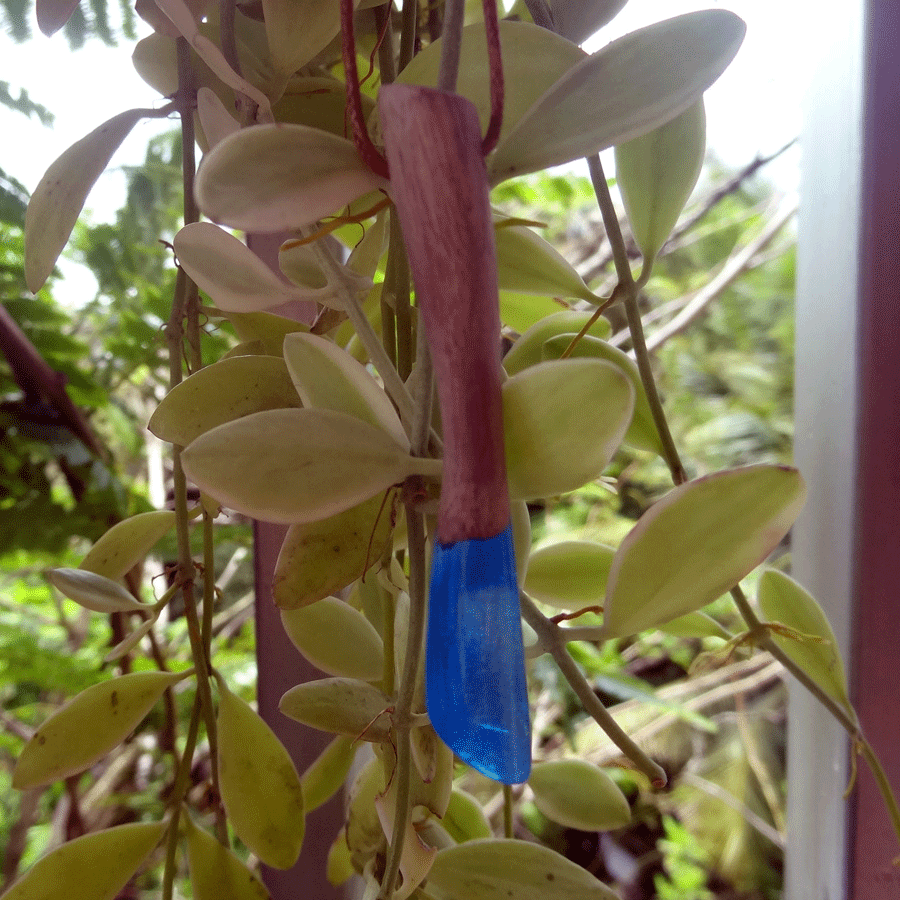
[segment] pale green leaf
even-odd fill
[[[59,568],[47,572],[48,580],[64,595],[89,610],[102,613],[144,611],[147,607],[140,603],[118,582],[90,571],[68,568]]]
[[[195,484],[227,507],[264,521],[289,524],[316,521],[346,510],[414,474],[437,476],[440,470],[440,461],[412,457],[384,432],[355,417],[329,410],[281,409],[255,413],[205,432],[188,446],[182,454],[183,467]]]
[[[550,4],[553,18],[554,30],[566,38],[577,44],[581,44],[614,18],[626,4],[627,0],[553,0]]]
[[[579,359],[540,363],[510,377],[502,387],[504,429],[509,490],[511,499],[528,500],[551,496],[577,489],[600,475],[620,445],[633,412],[634,388],[618,368],[601,360]]]
[[[287,336],[284,342],[284,358],[296,389],[304,405],[310,408],[330,409],[346,413],[384,430],[401,446],[408,449],[409,439],[388,396],[364,367],[334,342],[312,334],[295,333]]]
[[[387,741],[390,735],[389,711],[392,703],[380,690],[367,682],[349,678],[327,678],[298,685],[283,695],[278,707],[283,714],[308,726],[336,734],[343,734],[355,739],[376,742]]]
[[[794,634],[771,631],[770,636],[783,652],[805,672],[819,687],[840,704],[855,722],[856,716],[849,699],[845,669],[834,633],[823,610],[815,599],[794,580],[777,570],[766,569],[758,581],[758,604],[767,621],[787,626]]]
[[[266,263],[241,241],[217,226],[206,222],[188,224],[176,234],[173,242],[179,263],[188,275],[214,302],[222,311],[249,313],[263,310],[292,301],[310,301],[332,305],[338,302],[327,287],[299,287],[282,279]]]
[[[534,765],[528,783],[533,792],[536,806],[548,818],[567,827],[591,832],[611,830],[625,826],[631,819],[631,812],[627,799],[609,775],[594,764],[578,758],[540,762]]]
[[[175,527],[175,513],[171,510],[156,510],[132,516],[116,524],[101,536],[84,558],[79,568],[113,580],[124,578],[127,572],[144,559],[154,546]]]
[[[262,0],[265,25],[273,62],[278,71],[286,77],[291,75],[311,61],[340,32],[340,0]]]
[[[185,447],[201,435],[218,426],[257,412],[274,409],[299,408],[302,404],[282,358],[271,356],[238,356],[221,360],[198,371],[172,389],[159,405],[148,423],[148,429],[162,440]]]
[[[670,120],[695,103],[731,62],[743,39],[746,27],[741,19],[724,9],[710,9],[679,16],[638,30],[610,44],[570,69],[535,103],[513,130],[502,139],[489,163],[489,176],[492,183],[577,159],[634,138]]]
[[[71,146],[50,166],[34,190],[27,208],[25,223],[25,275],[29,290],[36,293],[42,287],[54,268],[56,261],[67,242],[91,188],[106,168],[111,158],[137,122],[146,116],[145,110],[133,109],[114,116]]]
[[[618,548],[608,581],[603,630],[607,638],[630,635],[661,624],[706,606],[735,585],[766,558],[788,531],[803,505],[807,490],[797,470],[786,466],[758,465],[716,473],[679,486],[653,505],[641,518]]]
[[[699,177],[705,153],[705,111],[702,98],[682,113],[658,128],[616,147],[615,154],[617,182],[635,239],[645,259],[652,261],[669,237]]]
[[[124,824],[85,835],[63,844],[41,858],[3,894],[4,900],[56,900],[63,895],[69,900],[112,900],[130,880],[162,840],[167,828],[166,822]]]
[[[442,825],[457,843],[492,837],[492,829],[478,800],[470,794],[458,788],[453,787],[446,812],[442,820]]]
[[[343,785],[348,775],[359,745],[353,737],[338,734],[326,747],[301,776],[301,782],[306,813],[309,813],[331,799]]]
[[[583,51],[565,38],[530,23],[501,21],[499,27],[505,87],[502,136],[509,133],[538,99],[566,72],[587,56]],[[463,31],[457,92],[475,104],[483,130],[487,126],[490,116],[489,69],[484,23],[478,22],[467,26]],[[439,38],[419,53],[399,75],[398,81],[408,84],[437,86],[442,42]]]
[[[503,365],[509,375],[514,375],[528,367],[544,361],[544,347],[547,342],[558,335],[576,333],[586,326],[593,316],[593,312],[562,310],[549,315],[537,322],[521,335],[503,359]],[[591,325],[588,334],[598,338],[608,338],[612,330],[609,321],[601,316]]]
[[[196,194],[201,208],[211,219],[245,231],[274,232],[297,229],[335,212],[362,195],[386,187],[386,183],[362,162],[352,142],[334,134],[300,125],[261,125],[245,129],[224,139],[207,154],[198,172]]]
[[[427,892],[440,900],[534,900],[538,897],[542,900],[618,900],[617,895],[583,868],[544,846],[514,839],[487,839],[466,842],[439,852],[429,874]]]
[[[583,541],[565,541],[542,547],[532,552],[524,585],[525,591],[533,598],[558,608],[575,611],[591,606],[602,605],[605,596],[607,580],[615,552],[613,548],[598,543]]]

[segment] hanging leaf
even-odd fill
[[[528,500],[551,496],[577,489],[601,474],[621,443],[633,410],[634,388],[619,369],[604,361],[580,359],[541,363],[510,377],[502,387],[504,429],[509,490],[511,499]]]
[[[553,18],[554,30],[567,39],[577,44],[581,44],[613,19],[626,5],[627,0],[553,0],[551,7]]]
[[[581,49],[558,35],[530,23],[506,21],[499,21],[499,30],[505,89],[501,138],[510,132],[539,98],[561,77],[587,56]],[[456,92],[475,103],[483,130],[490,119],[490,76],[484,23],[478,22],[463,28],[459,70]],[[438,39],[422,50],[397,77],[400,83],[437,86],[442,40]]]
[[[253,342],[263,346],[265,354],[279,357],[283,355],[283,339],[288,333],[300,332],[309,333],[309,325],[276,314],[264,312],[255,313],[225,313],[225,317],[232,326],[239,339],[243,342]]]
[[[69,568],[58,568],[47,573],[48,580],[64,595],[87,609],[102,613],[146,611],[147,607],[136,600],[130,592],[117,582],[92,572]]]
[[[303,774],[301,778],[305,807],[307,814],[318,808],[333,797],[343,785],[349,773],[359,745],[354,738],[339,734],[328,745]]]
[[[635,239],[646,261],[652,261],[669,237],[700,175],[705,152],[706,121],[702,97],[681,114],[658,128],[616,147],[615,152],[617,182]]]
[[[219,708],[217,717],[219,785],[222,799],[230,823],[240,840],[267,865],[280,869],[288,869],[297,861],[304,838],[305,816],[301,783],[288,752],[269,726],[249,705],[230,691],[219,677]]]
[[[604,302],[589,289],[575,270],[550,244],[529,228],[521,226],[495,228],[495,238],[499,287],[504,290],[530,294],[583,299],[593,304]]]
[[[34,734],[26,744],[17,762],[12,779],[13,787],[21,790],[45,785],[83,771],[108,753],[125,739],[147,715],[166,689],[186,677],[188,673],[171,673],[150,671],[124,675],[87,688],[54,713]]]
[[[606,638],[629,636],[706,606],[740,581],[769,555],[793,524],[805,501],[806,488],[797,470],[786,466],[758,465],[716,473],[679,486],[653,505],[641,518],[618,548],[608,581],[603,631]]]
[[[330,409],[351,415],[385,431],[402,447],[409,449],[409,440],[393,405],[387,395],[365,368],[344,350],[331,341],[314,335],[297,333],[286,337],[284,343],[284,358],[294,384],[304,406],[311,408]]]
[[[520,336],[503,360],[504,369],[511,376],[544,360],[544,346],[551,339],[562,334],[578,334],[593,316],[594,313],[568,310],[557,312],[540,320]],[[611,327],[607,319],[600,316],[592,325],[587,334],[599,338],[608,338],[611,332]]]
[[[662,454],[663,449],[637,365],[630,356],[611,344],[591,335],[585,335],[579,340],[569,358],[580,358],[584,357],[604,359],[615,365],[628,377],[635,389],[635,406],[632,418],[623,442],[635,448]],[[559,359],[568,349],[578,333],[571,333],[551,338],[545,342],[542,351],[542,358],[546,360]]]
[[[362,767],[351,788],[349,795],[345,843],[349,850],[353,869],[358,873],[362,873],[367,862],[374,856],[377,851],[385,846],[385,836],[375,806],[375,799],[384,793],[387,788],[383,762],[374,757]]]
[[[302,406],[283,359],[271,356],[240,356],[221,360],[198,371],[172,389],[155,410],[148,424],[148,429],[162,440],[181,446],[186,446],[203,434],[220,425],[237,420],[250,414],[273,409],[298,408]]]
[[[381,637],[366,617],[347,603],[334,597],[327,597],[303,607],[282,611],[281,618],[288,637],[306,659],[326,674],[369,681],[380,680],[384,673],[384,649]]]
[[[525,592],[535,599],[561,609],[575,611],[591,606],[602,605],[606,590],[606,583],[615,553],[614,549],[602,544],[584,541],[565,541],[545,546],[532,552],[524,585]]]
[[[293,242],[288,242],[279,249],[279,267],[284,275],[298,287],[312,289],[319,289],[327,286],[327,279],[318,264],[311,246],[307,245],[297,245]]]
[[[391,724],[389,714],[392,704],[388,697],[377,688],[367,682],[349,678],[327,678],[298,685],[284,694],[278,708],[287,716],[308,726],[332,733],[346,735],[358,740],[381,742],[389,740]]]
[[[470,841],[439,851],[429,874],[427,892],[440,900],[534,900],[537,895],[543,900],[618,900],[618,896],[583,868],[544,846],[514,839],[487,839]]]
[[[207,148],[214,146],[227,136],[238,131],[240,127],[239,123],[226,108],[216,93],[204,85],[197,90],[197,112],[206,140]]]
[[[386,187],[386,182],[365,166],[351,141],[327,132],[299,125],[262,125],[245,129],[224,139],[207,154],[198,172],[196,193],[201,209],[213,220],[241,230],[266,233],[299,229],[335,212],[362,195]]]
[[[194,440],[181,455],[187,475],[203,490],[225,506],[259,520],[289,524],[318,521],[355,506],[413,474],[436,477],[440,474],[440,461],[409,456],[388,434],[354,417],[328,410],[284,409],[256,413],[212,429]]]
[[[836,639],[826,616],[817,601],[794,580],[777,570],[766,569],[758,582],[758,603],[763,614],[769,622],[785,625],[797,635],[783,634],[774,629],[769,635],[779,648],[807,674],[818,686],[841,705],[855,723],[856,714],[849,700],[845,670]]]
[[[255,312],[293,301],[310,301],[332,305],[338,302],[329,288],[300,288],[284,281],[258,256],[241,241],[211,223],[199,222],[187,225],[176,234],[173,242],[180,265],[201,290],[208,294],[219,308],[227,312]]]
[[[632,139],[672,119],[695,103],[731,62],[743,40],[746,24],[729,10],[711,9],[671,18],[624,36],[571,68],[535,103],[513,130],[502,139],[489,163],[489,176],[492,183],[577,159]]]
[[[136,565],[143,560],[157,543],[175,528],[175,512],[170,510],[156,510],[132,516],[116,524],[101,536],[81,562],[80,569],[114,580],[121,579]]]
[[[69,900],[113,900],[149,857],[166,833],[166,822],[124,824],[85,835],[63,844],[41,858],[3,894],[4,900],[52,900],[64,896]]]
[[[536,295],[514,293],[501,290],[499,296],[500,317],[503,325],[515,332],[523,333],[543,319],[558,312],[568,309],[568,304],[554,297],[544,297]]]
[[[184,818],[190,879],[194,900],[268,900],[269,893],[261,881],[236,854],[205,831],[194,825],[189,814],[185,813]]]
[[[536,806],[548,818],[566,827],[593,832],[611,830],[625,826],[631,819],[631,812],[627,799],[611,777],[599,767],[579,758],[541,762],[534,765],[528,783],[533,792]]]
[[[296,609],[321,600],[347,587],[379,561],[393,530],[393,515],[394,495],[377,494],[373,498],[340,513],[314,522],[291,525],[280,550],[273,577],[273,598],[282,610]]]
[[[40,31],[48,37],[53,35],[68,22],[75,10],[79,5],[80,0],[36,0],[35,5],[36,18]]]
[[[397,900],[407,900],[425,879],[437,853],[437,849],[424,843],[411,819],[407,818],[403,825],[403,836],[400,848],[400,863],[401,883],[392,894]],[[385,794],[375,797],[375,806],[384,835],[393,835],[395,826],[396,788],[392,783]]]
[[[442,825],[457,843],[492,837],[493,832],[490,824],[484,813],[481,803],[469,793],[454,787],[452,791],[446,813],[442,819]]]
[[[48,169],[34,190],[26,212],[25,229],[25,270],[27,286],[33,293],[37,293],[51,274],[59,256],[68,241],[88,194],[118,148],[133,128],[146,114],[145,110],[134,109],[119,114],[101,125],[67,149]]]
[[[273,62],[278,72],[286,78],[307,64],[334,39],[340,30],[340,0],[262,0],[265,26]]]

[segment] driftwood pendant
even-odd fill
[[[457,95],[422,87],[393,84],[381,88],[379,110],[391,180],[390,188],[409,256],[420,315],[432,355],[441,410],[445,449],[444,470],[430,586],[426,665],[426,690],[429,715],[438,734],[461,759],[494,780],[509,784],[526,781],[530,771],[530,723],[503,441],[498,297],[494,233],[478,116],[472,103]]]

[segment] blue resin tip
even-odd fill
[[[529,709],[511,525],[492,539],[472,539],[445,546],[435,541],[432,566],[427,637],[426,672],[427,709],[433,725],[439,736],[462,760],[489,778],[508,785],[527,781],[531,769]]]

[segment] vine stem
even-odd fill
[[[572,689],[581,701],[584,708],[628,759],[642,772],[647,775],[654,787],[663,788],[667,782],[666,774],[660,766],[648,757],[616,722],[589,685],[580,669],[568,652],[559,627],[544,616],[524,591],[520,596],[522,614],[527,623],[537,632],[541,644],[551,655]]]
[[[646,262],[638,282],[634,282],[623,238],[599,157],[595,156],[587,159],[591,179],[612,251],[620,286],[624,288],[624,305],[636,360],[658,432],[663,444],[664,456],[676,486],[688,480],[670,432],[654,380],[637,302],[638,290],[650,277],[652,261]],[[764,623],[758,618],[740,586],[736,585],[730,593],[743,619],[761,647],[773,657],[817,699],[846,731],[854,743],[854,752],[860,751],[869,766],[890,816],[895,833],[900,841],[900,810],[880,761],[872,748],[864,738],[857,719],[826,693],[781,649],[768,633]],[[571,683],[577,694],[576,685]]]
[[[625,244],[599,156],[587,157],[590,176],[613,255],[636,361],[655,425],[661,440],[664,458],[670,470],[673,481],[677,486],[687,481],[687,477],[669,428],[656,385],[643,331],[638,303],[639,284],[633,278]],[[642,283],[649,277],[650,267],[645,265],[645,271],[642,275]]]

